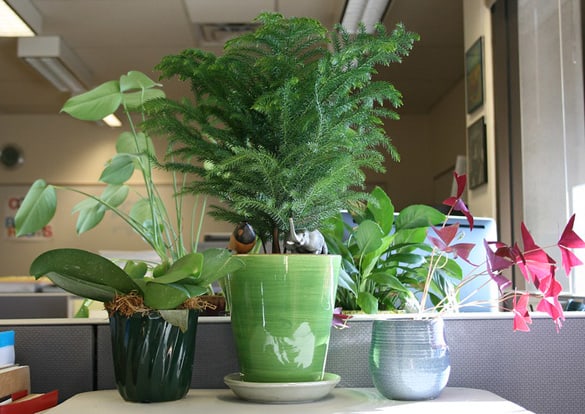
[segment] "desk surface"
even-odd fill
[[[333,413],[338,414],[363,414],[375,412],[402,413],[412,414],[421,410],[435,414],[470,414],[487,414],[530,413],[527,410],[488,391],[464,388],[446,388],[436,400],[413,402],[387,400],[374,389],[364,388],[336,388],[327,397],[315,402],[299,404],[261,404],[248,402],[238,398],[228,389],[192,389],[184,399],[172,402],[145,404],[124,402],[116,390],[108,390],[89,392],[76,395],[54,408],[45,412],[50,414],[69,413],[98,414],[123,412],[128,414],[137,413],[171,413],[175,414],[199,412],[230,412],[236,414],[251,414],[274,413],[276,409],[280,414],[306,412],[317,414]]]

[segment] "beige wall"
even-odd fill
[[[6,208],[7,198],[24,195],[32,182],[38,178],[43,178],[52,184],[77,186],[91,192],[99,193],[101,189],[98,179],[104,164],[114,153],[114,145],[120,130],[73,119],[66,115],[4,115],[0,117],[3,134],[0,144],[17,143],[24,151],[25,163],[15,170],[3,170],[0,176],[0,207],[3,220],[10,215]],[[436,204],[449,195],[450,181],[443,178],[436,180],[436,176],[453,166],[456,156],[465,152],[464,97],[464,86],[461,80],[433,109],[429,115],[403,115],[402,119],[388,124],[388,131],[403,160],[399,163],[387,162],[388,173],[382,175],[370,174],[368,180],[371,185],[380,185],[389,193],[398,210],[412,203]],[[39,241],[7,239],[4,233],[0,237],[0,276],[28,274],[28,266],[37,255],[49,249],[61,247],[77,247],[93,251],[117,249],[122,250],[141,250],[148,247],[115,216],[108,216],[99,227],[78,237],[75,233],[75,217],[71,213],[71,208],[80,198],[68,192],[59,192],[59,209],[53,222],[54,236],[49,240]],[[204,224],[203,233],[227,233],[232,227],[224,223],[219,223],[208,217]],[[172,193],[170,176],[159,171],[156,178],[170,198]],[[162,141],[155,141],[162,153]],[[133,179],[134,184],[140,184],[139,180]]]
[[[493,63],[491,46],[491,12],[484,0],[463,0],[464,40],[465,50],[469,49],[481,35],[484,39],[484,54],[483,58],[484,78],[484,101],[483,106],[472,113],[466,116],[466,125],[470,126],[483,115],[485,119],[487,146],[487,183],[468,192],[468,202],[470,210],[477,217],[496,217],[496,178],[495,155],[494,111],[493,86]]]
[[[53,237],[47,240],[13,239],[6,236],[5,219],[15,213],[8,208],[8,198],[23,197],[32,182],[40,177],[52,184],[74,186],[88,192],[99,194],[103,187],[98,180],[104,164],[114,153],[114,145],[120,130],[98,125],[94,123],[77,121],[65,115],[13,116],[0,116],[1,133],[0,144],[16,143],[24,150],[25,163],[17,169],[11,170],[3,169],[0,176],[0,211],[2,219],[2,233],[0,237],[0,275],[26,275],[30,264],[37,255],[49,249],[64,247],[75,247],[97,252],[101,250],[145,250],[149,247],[116,216],[108,215],[98,227],[80,236],[75,234],[75,223],[77,216],[71,215],[71,208],[82,198],[67,191],[58,191],[58,211],[52,222]],[[207,217],[201,233],[227,233],[232,227]],[[157,170],[156,181],[162,186],[161,190],[169,201],[173,195],[170,176]],[[190,213],[194,198],[187,196],[186,210]],[[136,184],[135,189],[140,190],[138,177],[134,177],[131,183]]]
[[[490,71],[486,71],[486,94],[484,107],[471,116],[465,116],[465,86],[462,78],[427,115],[402,115],[401,120],[388,122],[387,129],[401,156],[401,162],[397,163],[387,160],[387,174],[368,174],[369,185],[381,185],[389,194],[398,210],[414,203],[437,204],[450,194],[451,184],[449,169],[453,168],[457,156],[466,153],[466,127],[484,113],[487,122],[489,171],[488,184],[470,192],[469,203],[475,215],[495,217],[495,175],[493,165],[493,122]],[[88,122],[77,121],[65,115],[14,116],[0,115],[1,131],[0,144],[17,143],[25,151],[26,163],[13,171],[3,170],[0,176],[0,209],[3,219],[6,215],[6,197],[25,194],[27,188],[36,178],[44,178],[53,183],[78,185],[99,192],[98,178],[104,162],[113,155],[115,141],[120,131]],[[81,236],[75,236],[75,217],[70,214],[70,208],[78,200],[69,195],[60,195],[61,207],[54,221],[55,237],[51,240],[38,242],[9,240],[0,235],[0,275],[27,274],[29,264],[36,255],[50,248],[74,246],[95,251],[106,249],[143,249],[147,246],[114,217],[106,218],[106,224]],[[489,11],[482,0],[465,0],[464,4],[465,44],[467,49],[480,35],[486,36],[485,41],[489,45]],[[222,233],[229,232],[232,227],[207,218],[202,232]],[[169,184],[170,178],[161,172],[157,177],[158,183]],[[490,50],[486,48],[485,66],[489,68],[491,60]],[[169,186],[165,191],[172,195]]]
[[[433,108],[429,114],[421,115],[402,115],[400,121],[392,121],[386,124],[387,131],[401,156],[400,163],[394,163],[388,158],[386,164],[387,170],[386,174],[369,174],[368,179],[370,185],[379,185],[387,191],[397,210],[412,204],[439,204],[450,195],[453,169],[457,155],[465,155],[466,151],[464,103],[465,96],[463,78]]]

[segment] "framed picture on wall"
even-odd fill
[[[467,113],[470,114],[483,105],[484,94],[483,75],[483,37],[480,37],[469,49],[465,54],[466,88]]]
[[[481,118],[468,127],[467,135],[468,159],[468,170],[469,188],[474,189],[487,182],[486,135],[484,117]]]

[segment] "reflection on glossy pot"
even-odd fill
[[[226,287],[231,314],[232,325],[242,377],[245,381],[266,382],[284,382],[317,381],[322,379],[328,347],[340,261],[340,256],[318,255],[239,255],[245,262],[245,267],[234,274],[228,275]]]

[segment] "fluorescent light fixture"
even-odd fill
[[[80,59],[67,46],[58,36],[37,36],[35,37],[23,37],[18,39],[18,56],[27,62],[56,87],[61,92],[69,92],[72,94],[77,94],[85,91],[87,87],[93,83],[91,74]]]
[[[121,127],[122,125],[121,121],[113,114],[111,114],[102,119],[103,122],[110,127]]]
[[[366,27],[366,31],[371,34],[374,30],[375,24],[381,21],[386,11],[391,0],[347,0],[341,24],[350,33],[356,33],[360,23],[364,23]]]
[[[37,36],[33,37],[22,37],[18,39],[17,55],[29,64],[55,87],[59,92],[68,92],[72,95],[76,95],[87,91],[94,83],[93,78],[90,72],[84,64],[66,44],[62,40],[59,36]],[[120,120],[115,115],[111,115],[103,119],[104,123],[112,127],[117,127],[121,126]]]
[[[34,32],[25,21],[23,21],[20,17],[4,0],[0,0],[0,37],[22,37],[35,36]]]

